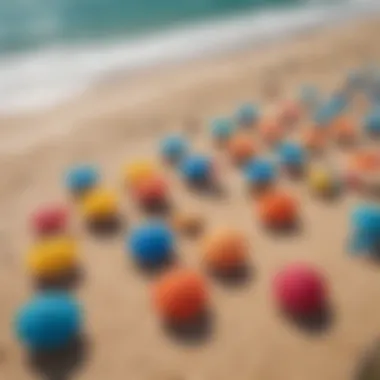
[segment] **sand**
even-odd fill
[[[24,268],[24,255],[32,241],[27,220],[28,213],[43,201],[68,200],[62,185],[62,171],[73,162],[85,161],[98,163],[103,171],[105,186],[118,192],[123,213],[127,221],[126,230],[144,219],[144,214],[136,209],[121,181],[120,170],[125,161],[146,156],[155,159],[158,139],[165,131],[184,130],[189,134],[195,149],[201,152],[212,152],[206,126],[214,115],[228,115],[243,101],[260,101],[269,114],[277,102],[293,96],[301,83],[316,83],[326,93],[340,84],[347,69],[380,59],[380,48],[375,37],[380,31],[378,19],[346,24],[311,32],[291,40],[168,68],[164,67],[138,75],[113,78],[70,102],[54,109],[33,114],[2,118],[0,125],[0,211],[2,216],[0,220],[0,379],[21,380],[34,378],[100,380],[108,379],[155,380],[252,380],[345,380],[350,379],[361,355],[379,334],[380,308],[375,301],[380,298],[380,279],[378,266],[352,258],[347,254],[348,218],[351,207],[361,199],[353,194],[346,194],[333,203],[325,203],[312,197],[303,182],[284,183],[300,200],[303,228],[298,234],[274,238],[260,227],[254,209],[254,201],[247,196],[239,172],[220,155],[222,182],[227,194],[220,197],[195,194],[188,191],[172,171],[168,171],[175,204],[181,209],[202,212],[208,229],[215,226],[232,225],[247,233],[251,245],[252,277],[242,283],[228,286],[207,277],[210,283],[213,316],[208,333],[193,342],[174,338],[161,327],[151,309],[149,288],[155,277],[140,273],[124,250],[125,230],[107,238],[95,237],[86,231],[77,215],[71,228],[79,241],[85,275],[73,291],[83,304],[86,319],[84,343],[75,355],[53,364],[31,362],[12,334],[12,319],[15,311],[35,290]],[[270,296],[270,280],[280,267],[295,260],[312,263],[323,270],[331,284],[332,319],[317,331],[295,325],[278,314]],[[182,263],[203,273],[198,241],[179,236],[177,253]],[[354,117],[362,114],[366,105],[359,100],[352,111]],[[277,96],[265,93],[271,80],[277,83]],[[333,158],[344,157],[333,149],[328,154]],[[307,126],[307,118],[301,124]]]

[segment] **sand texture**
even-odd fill
[[[348,217],[351,208],[361,197],[346,193],[334,202],[326,203],[310,195],[304,182],[283,181],[283,186],[296,194],[301,205],[302,230],[295,235],[275,237],[263,231],[257,220],[254,200],[247,195],[240,172],[211,145],[207,124],[216,115],[229,115],[243,101],[258,101],[269,114],[281,100],[294,96],[302,83],[315,83],[326,93],[340,85],[347,69],[372,61],[380,61],[380,46],[376,37],[380,32],[380,22],[376,19],[313,32],[266,47],[262,47],[171,68],[162,68],[133,77],[119,77],[90,90],[70,103],[43,113],[0,119],[0,380],[48,379],[115,380],[346,380],[351,378],[360,356],[380,333],[380,268],[375,264],[361,261],[347,255]],[[195,341],[174,338],[162,328],[151,309],[149,286],[156,277],[139,272],[124,249],[124,240],[128,229],[146,217],[134,204],[122,183],[120,173],[122,165],[135,158],[147,157],[156,160],[158,139],[166,132],[181,130],[187,133],[195,151],[214,154],[219,163],[224,194],[196,194],[187,190],[173,170],[166,169],[174,202],[177,208],[203,213],[207,230],[215,226],[232,225],[246,233],[251,245],[252,276],[241,283],[224,284],[207,277],[210,284],[213,316],[206,332]],[[30,211],[44,201],[64,200],[73,205],[63,188],[62,173],[70,164],[81,161],[99,163],[104,177],[104,185],[118,192],[126,226],[116,235],[105,238],[88,234],[78,216],[74,217],[72,229],[80,244],[84,273],[82,280],[73,291],[83,304],[86,318],[85,341],[76,356],[67,357],[64,362],[30,364],[23,349],[14,339],[11,326],[14,311],[35,292],[24,266],[24,256],[32,240],[27,222]],[[332,307],[331,317],[324,325],[314,329],[295,325],[278,314],[271,299],[271,278],[281,266],[296,260],[312,263],[323,270],[330,282]],[[178,256],[183,264],[203,272],[198,240],[178,237]],[[365,102],[358,98],[350,112],[354,118],[359,118],[367,108]],[[325,155],[339,163],[347,154],[332,146]],[[308,126],[310,122],[305,116],[299,128]]]

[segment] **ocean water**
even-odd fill
[[[52,105],[83,91],[93,83],[116,71],[131,70],[161,63],[185,60],[205,54],[229,49],[285,35],[330,22],[371,12],[380,8],[380,1],[376,0],[158,0],[0,0],[0,111],[4,113],[35,109]]]

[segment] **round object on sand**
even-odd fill
[[[356,172],[362,175],[369,173],[374,172],[380,169],[380,157],[378,153],[370,151],[360,151],[354,153],[350,158],[348,164],[348,169],[351,171]]]
[[[272,145],[276,144],[282,140],[284,136],[284,131],[280,124],[280,122],[274,118],[273,119],[269,119],[263,120],[259,128],[259,130],[261,137],[265,143]]]
[[[65,237],[51,237],[36,243],[31,249],[27,256],[26,261],[27,267],[33,277],[40,280],[55,280],[66,276],[78,268],[79,258],[78,260],[77,246],[73,240]]]
[[[154,176],[146,179],[138,184],[135,189],[135,196],[138,201],[143,205],[150,206],[150,205],[161,204],[166,202],[168,197],[168,189],[166,181],[162,178],[158,176]]]
[[[166,161],[177,161],[183,158],[187,154],[188,150],[188,145],[187,140],[183,137],[179,135],[170,135],[165,138],[161,141],[160,150],[161,154]]]
[[[18,312],[15,319],[15,331],[17,336],[21,343],[25,345],[30,351],[48,351],[63,348],[71,342],[80,334],[82,325],[82,317],[80,308],[77,302],[68,294],[61,292],[45,292],[36,296],[23,306]]]
[[[298,207],[297,203],[293,197],[287,193],[276,190],[275,191],[269,192],[263,195],[259,200],[259,215],[264,225],[275,228],[281,228],[291,226],[297,221],[298,215]]]
[[[191,183],[202,183],[207,182],[211,180],[213,175],[213,168],[212,161],[209,157],[201,155],[195,155],[187,157],[182,163],[181,166],[181,173],[185,180]]]
[[[292,101],[288,101],[281,105],[279,113],[279,118],[281,122],[286,124],[290,123],[294,123],[298,121],[300,119],[301,115],[301,108],[297,102]]]
[[[309,169],[308,176],[308,184],[312,191],[318,194],[325,195],[331,194],[337,190],[338,190],[339,184],[337,177],[332,171],[325,167],[319,166],[321,167],[313,166]]]
[[[254,125],[259,119],[260,117],[260,110],[258,106],[258,105],[246,103],[246,104],[241,105],[237,110],[235,116],[237,122],[240,126],[247,127]]]
[[[158,169],[152,161],[141,159],[142,160],[137,160],[130,163],[125,166],[123,175],[126,184],[133,188],[139,184],[142,181],[157,174],[158,173]]]
[[[231,138],[228,144],[228,151],[230,156],[233,161],[239,164],[247,161],[254,156],[255,152],[255,148],[254,143],[251,137],[247,135],[243,134],[237,134]]]
[[[364,121],[364,127],[366,132],[370,134],[379,135],[380,133],[380,107],[377,107],[369,113],[366,117]]]
[[[234,125],[232,121],[228,118],[218,118],[213,121],[211,125],[211,134],[214,140],[219,143],[221,142],[225,142],[231,137],[234,132]]]
[[[357,135],[357,130],[352,120],[347,117],[342,116],[333,121],[331,126],[332,132],[333,137],[339,142],[344,143],[350,143],[354,141],[356,139]]]
[[[278,150],[279,159],[281,164],[286,167],[291,168],[300,168],[304,166],[306,161],[307,156],[305,151],[303,147],[296,143],[288,142],[284,142],[286,143],[281,144]]]
[[[266,185],[270,184],[274,182],[277,176],[277,171],[274,163],[269,160],[261,158],[251,160],[245,167],[244,172],[245,178],[249,185],[254,185],[252,186],[261,185]]]
[[[311,151],[315,151],[314,152],[322,150],[325,147],[326,143],[326,133],[322,130],[318,128],[310,128],[305,131],[303,135],[303,143],[305,147]]]
[[[47,204],[39,208],[32,214],[31,219],[31,224],[32,228],[36,234],[41,235],[57,233],[61,233],[65,231],[67,227],[69,215],[68,210],[64,205],[60,204]]]
[[[280,309],[296,317],[306,317],[314,315],[319,312],[323,311],[326,306],[327,300],[327,286],[324,278],[318,270],[311,266],[306,264],[293,264],[285,267],[275,276],[273,283],[274,298]]]
[[[134,259],[140,264],[144,266],[153,266],[160,265],[170,260],[174,250],[174,236],[171,229],[165,223],[158,221],[150,221],[132,230],[127,242],[129,249]]]
[[[116,216],[118,212],[118,204],[116,195],[112,192],[106,189],[97,188],[88,193],[83,199],[81,205],[83,214],[85,219],[92,222],[101,221],[107,220]]]
[[[100,177],[99,171],[97,167],[92,165],[77,165],[70,168],[67,172],[65,178],[66,187],[70,190],[69,191],[75,194],[80,194],[86,191],[95,187],[99,183]]]
[[[153,300],[155,308],[161,319],[167,323],[176,324],[186,324],[194,322],[207,311],[209,301],[208,290],[204,279],[198,274],[186,269],[181,269],[175,268],[163,274],[153,286]]]
[[[205,237],[203,244],[204,261],[207,267],[211,270],[218,273],[226,274],[233,272],[242,268],[246,265],[248,256],[248,245],[244,235],[235,230],[226,228],[224,229],[215,231]]]

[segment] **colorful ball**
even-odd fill
[[[79,262],[76,243],[71,239],[63,237],[52,237],[47,239],[37,242],[32,248],[27,256],[26,263],[28,269],[33,277],[43,280],[53,280],[64,277],[76,269],[77,269]]]
[[[182,136],[178,135],[172,135],[165,138],[161,143],[160,150],[162,155],[165,160],[172,161],[177,161],[183,158],[187,154],[188,150],[188,144],[186,140]]]
[[[309,317],[325,309],[327,301],[327,286],[324,278],[318,270],[307,264],[295,264],[284,267],[275,277],[273,283],[273,291],[275,300],[280,309],[296,317]]]
[[[152,221],[135,228],[131,233],[128,239],[128,247],[133,257],[139,264],[151,266],[159,265],[168,261],[169,261],[174,251],[174,236],[170,228],[165,223],[157,221]]]
[[[137,160],[125,166],[123,176],[124,174],[124,179],[126,184],[133,188],[133,187],[137,186],[140,182],[145,180],[157,174],[158,173],[158,169],[155,164],[151,161],[141,159],[143,160]]]
[[[150,206],[150,205],[161,204],[167,201],[168,193],[168,189],[166,181],[162,177],[154,176],[143,181],[139,183],[135,189],[135,196],[138,201],[143,205]]]
[[[224,142],[228,140],[232,135],[234,132],[234,126],[233,121],[227,118],[218,118],[212,122],[211,129],[211,133],[213,138],[218,142]]]
[[[69,295],[62,292],[45,292],[36,296],[19,310],[15,319],[15,328],[17,337],[29,350],[38,351],[56,350],[64,347],[76,338],[80,334],[82,326],[82,314],[78,303]]]
[[[282,122],[286,124],[290,123],[294,123],[298,121],[300,119],[301,115],[301,109],[299,105],[295,102],[288,101],[282,105],[280,109],[279,118]]]
[[[270,184],[276,179],[277,175],[277,171],[275,165],[270,161],[266,159],[254,159],[247,164],[244,169],[244,174],[247,181],[250,185],[265,185]]]
[[[41,235],[64,232],[67,227],[69,215],[68,210],[64,205],[60,204],[48,204],[38,209],[32,214],[31,219],[31,224],[32,228],[36,234]]]
[[[213,174],[213,166],[212,161],[209,157],[200,155],[193,155],[195,156],[190,156],[185,159],[182,164],[180,169],[183,177],[190,183],[201,183],[206,182],[210,180]]]
[[[304,166],[307,156],[305,151],[302,146],[296,143],[286,142],[281,145],[278,150],[279,159],[281,164],[287,167],[295,168],[299,168]]]
[[[324,131],[318,128],[310,128],[305,131],[303,135],[303,143],[305,147],[311,151],[319,151],[323,149],[325,147],[326,143],[326,135]]]
[[[71,192],[76,194],[81,193],[95,187],[99,183],[100,179],[100,175],[97,167],[90,165],[77,165],[70,168],[65,177],[66,186]]]
[[[374,172],[380,169],[380,157],[377,153],[370,151],[358,151],[353,155],[349,158],[348,167],[349,171],[355,172],[362,175]]]
[[[259,128],[260,133],[262,140],[268,144],[272,145],[276,144],[283,139],[284,135],[284,131],[282,127],[281,126],[279,121],[275,119],[267,119],[262,122]]]
[[[380,107],[379,107],[374,110],[365,118],[364,125],[365,131],[370,134],[380,134]]]
[[[226,274],[233,272],[242,268],[246,265],[248,257],[248,244],[244,235],[232,229],[223,229],[221,230],[217,230],[205,237],[203,242],[204,262],[208,268],[217,273]]]
[[[207,311],[209,300],[208,290],[204,279],[198,274],[186,269],[176,269],[171,270],[166,273],[154,284],[153,291],[153,300],[155,308],[161,319],[168,323],[181,325],[191,323],[195,321]]]
[[[315,167],[310,168],[308,175],[308,183],[313,192],[323,195],[331,194],[338,190],[339,186],[339,182],[336,175],[329,169],[322,167]]]
[[[357,136],[357,130],[352,120],[346,117],[340,117],[338,118],[332,122],[332,133],[334,138],[338,141],[343,143],[352,142],[354,141]]]
[[[115,194],[110,191],[105,189],[97,188],[88,193],[84,198],[81,205],[83,214],[85,219],[89,221],[98,221],[107,220],[114,217],[118,212],[118,203]]]
[[[241,134],[237,134],[231,138],[228,144],[228,151],[230,156],[232,160],[239,164],[246,162],[254,156],[255,152],[255,146],[253,141],[251,137],[246,135]]]
[[[295,199],[290,195],[286,193],[278,191],[275,191],[264,194],[259,200],[259,215],[264,225],[275,228],[281,228],[290,226],[297,222],[298,216],[298,205]]]
[[[247,103],[248,104],[243,104],[236,112],[235,117],[237,121],[238,124],[242,126],[250,126],[254,124],[259,120],[260,116],[260,110],[258,106],[258,105],[251,104]]]

